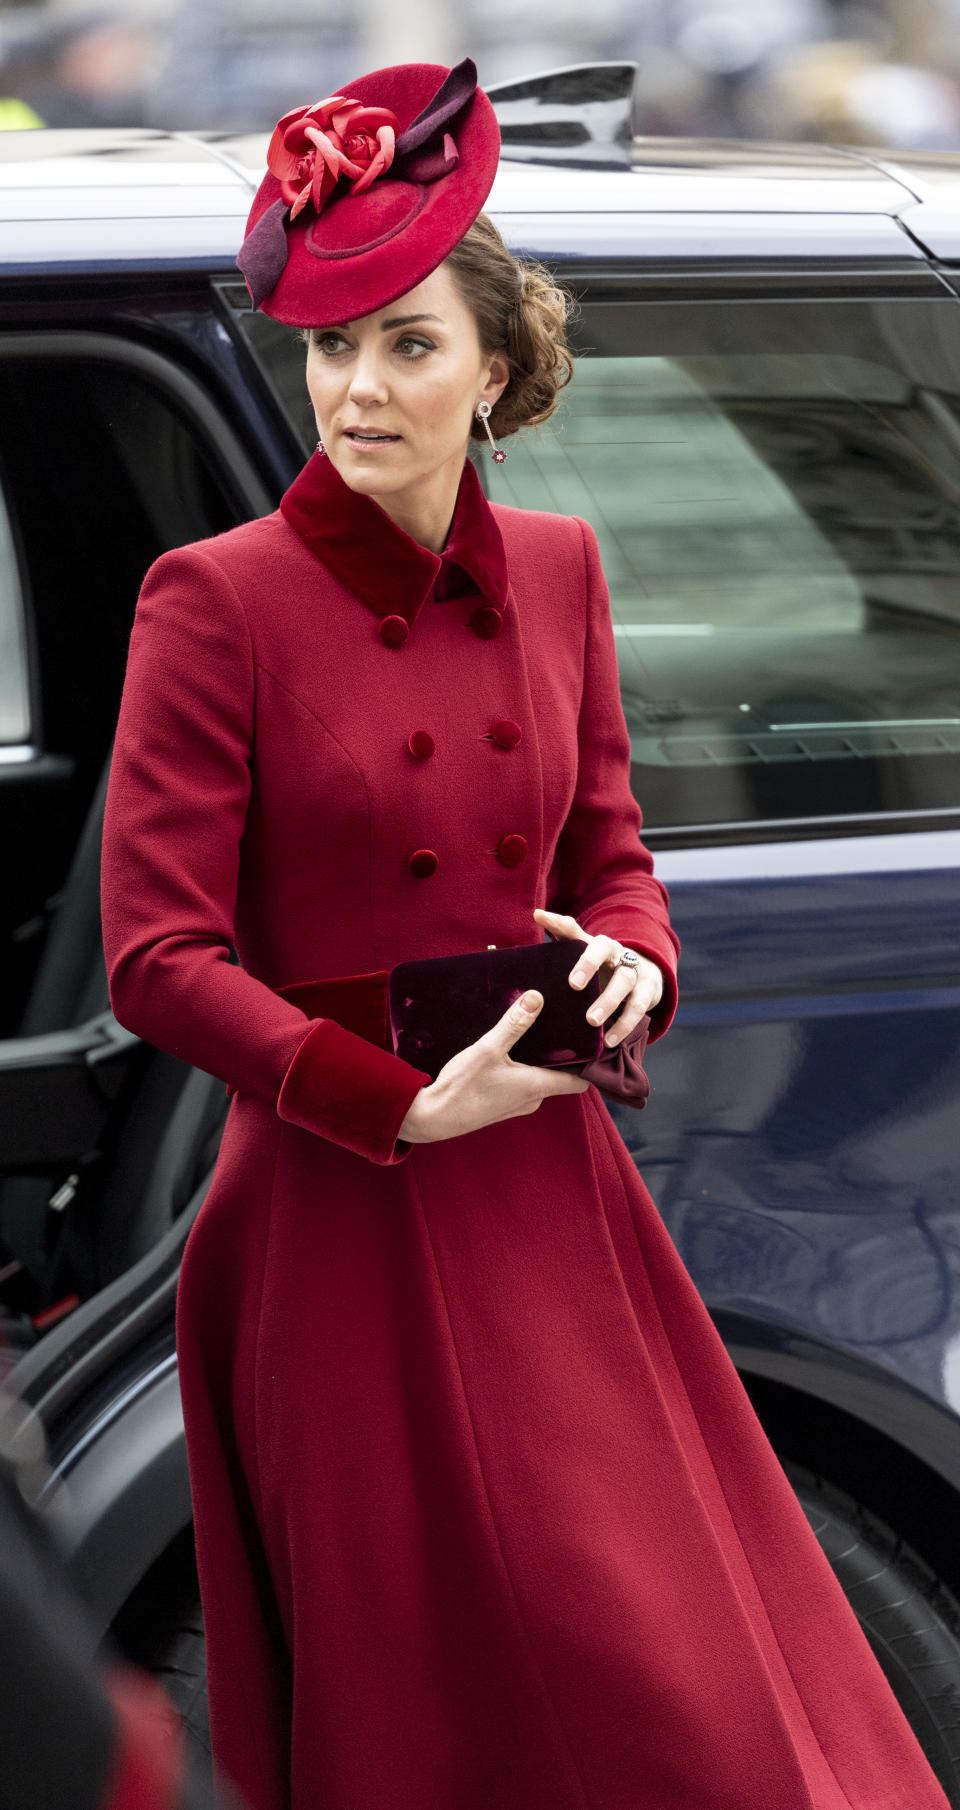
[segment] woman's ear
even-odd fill
[[[477,400],[488,400],[493,407],[509,381],[510,369],[507,361],[501,354],[495,354],[489,364],[487,381]]]

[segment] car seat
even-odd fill
[[[100,913],[100,850],[110,759],[108,754],[62,889],[53,900],[45,944],[16,1036],[0,1039],[0,1257],[16,1298],[34,1314],[64,1296],[88,1297],[144,1255],[178,1217],[214,1159],[229,1102],[222,1082],[141,1041],[118,1024],[111,1011],[102,947]]]

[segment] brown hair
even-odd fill
[[[505,438],[522,428],[545,422],[556,409],[559,392],[573,377],[574,361],[567,342],[567,325],[577,304],[572,293],[556,282],[547,268],[536,260],[518,259],[510,252],[492,219],[482,211],[445,261],[450,268],[463,299],[475,317],[483,355],[500,353],[511,368],[508,382],[488,417],[494,438]],[[484,424],[475,418],[471,426],[471,438],[488,443]]]

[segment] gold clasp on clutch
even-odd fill
[[[496,949],[496,944],[491,943],[486,946],[488,950]]]

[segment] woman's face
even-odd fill
[[[313,329],[306,360],[306,378],[321,443],[343,478],[354,489],[377,498],[424,490],[425,481],[448,475],[455,490],[462,470],[476,405],[484,397],[493,405],[506,385],[510,370],[504,358],[482,356],[475,320],[447,266],[441,265],[414,289],[378,311],[338,326]],[[372,445],[350,435],[358,427],[392,436]]]

